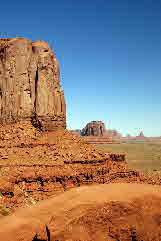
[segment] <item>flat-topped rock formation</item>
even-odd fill
[[[111,142],[112,142],[112,136],[109,136],[104,123],[101,121],[93,121],[89,123],[80,131],[81,134],[84,138],[84,140],[91,144],[105,144]]]
[[[24,120],[31,120],[35,124],[45,130],[53,130],[58,127],[65,128],[66,126],[66,108],[64,94],[60,86],[60,75],[58,63],[53,53],[46,42],[40,40],[35,42],[32,42],[24,38],[6,38],[4,39],[0,39],[0,123],[14,123]]]
[[[101,121],[93,121],[89,123],[88,123],[82,131],[82,136],[104,136],[106,135],[106,131],[105,124]]]

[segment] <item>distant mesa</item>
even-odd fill
[[[112,142],[113,139],[119,139],[121,138],[121,134],[116,130],[114,130],[106,129],[105,124],[101,121],[92,121],[88,123],[87,124],[82,130],[76,129],[78,130],[72,130],[73,133],[80,136],[83,136],[85,140],[86,141],[93,144],[105,144],[111,142]]]
[[[66,108],[64,94],[60,85],[60,75],[58,63],[53,52],[52,52],[47,43],[41,40],[34,42],[24,38],[1,38],[0,41],[0,123],[13,123],[25,120],[33,121],[33,124],[38,126],[45,130],[53,130],[56,128],[66,128]]]
[[[125,137],[120,138],[123,140],[144,140],[142,141],[147,140],[157,140],[160,138],[158,137],[146,137],[143,132],[142,130],[139,134],[140,135],[134,136],[133,136],[129,134],[125,135],[127,136]]]
[[[138,137],[145,137],[143,132],[141,131]]]
[[[93,121],[89,123],[84,127],[86,128],[82,129],[81,134],[83,136],[106,136],[107,132],[106,131],[105,124],[101,121]]]
[[[137,140],[143,139],[141,140],[147,139],[147,136],[146,138],[143,132],[144,131],[141,131],[138,136],[135,137],[136,141]]]
[[[114,129],[115,130],[106,129],[106,128],[105,124],[101,121],[92,121],[88,123],[87,123],[85,127],[82,130],[78,129],[74,130],[70,130],[75,134],[81,136],[87,136],[104,137],[110,137],[118,139],[122,136],[118,131]]]

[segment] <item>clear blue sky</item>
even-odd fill
[[[67,123],[69,129],[83,128],[87,122],[94,120],[101,120],[105,122],[107,128],[116,129],[124,134],[130,133],[135,136],[141,130],[148,136],[161,136],[161,0],[76,0],[40,1],[34,0],[22,1],[17,0],[15,1],[1,1],[0,28],[1,36],[13,37],[17,36],[26,37],[34,41],[40,39],[44,40],[52,45],[58,59],[60,66],[62,81],[62,86],[65,92],[67,107]]]

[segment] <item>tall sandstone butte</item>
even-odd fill
[[[53,130],[58,127],[65,128],[66,126],[66,108],[64,96],[64,93],[61,88],[60,83],[60,75],[58,63],[53,53],[46,42],[39,40],[35,42],[32,42],[24,38],[7,38],[3,39],[0,39],[0,123],[12,123],[24,120],[32,120],[35,124],[39,124],[44,130]]]

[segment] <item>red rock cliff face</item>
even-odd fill
[[[24,119],[34,120],[36,122],[45,130],[52,130],[59,127],[64,128],[66,127],[66,108],[64,94],[60,86],[60,76],[58,64],[53,52],[49,48],[48,44],[40,40],[33,43],[25,38],[16,38],[12,39],[0,39],[0,123],[6,123],[17,122]]]

